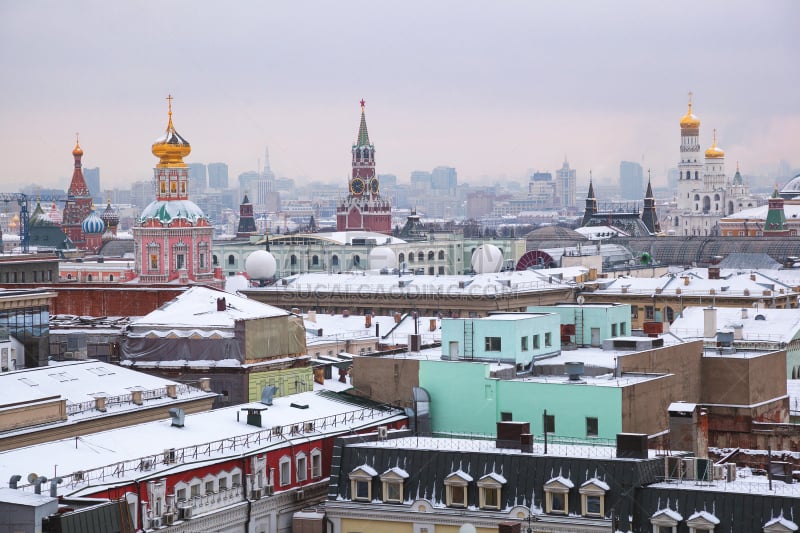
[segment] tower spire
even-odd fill
[[[359,146],[366,146],[370,144],[369,139],[366,121],[365,114],[365,100],[362,98],[360,102],[361,108],[361,116],[357,144]]]

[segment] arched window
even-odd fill
[[[703,211],[706,212],[710,211],[711,201],[710,197],[708,196],[704,196],[703,201]]]
[[[360,256],[358,255],[354,255],[353,258],[353,262],[354,266],[359,266],[360,264]]]
[[[691,179],[691,173],[692,172],[688,171],[686,173],[686,179],[689,180]]]
[[[698,180],[699,178],[699,172],[697,171],[695,171],[695,180]]]
[[[444,260],[445,258],[445,252],[442,250],[441,249],[438,253],[438,259],[440,260]]]
[[[679,218],[677,215],[674,219],[674,226],[679,226]]]
[[[339,266],[339,260],[338,256],[334,255],[333,255],[331,259],[331,262],[332,266],[337,267]]]
[[[219,263],[217,255],[212,255],[212,264],[215,266],[217,266]]]
[[[410,254],[409,252],[408,261],[412,263],[413,263],[415,259],[415,255],[412,251]]]
[[[113,282],[114,280],[114,276],[115,275],[111,274],[109,276],[109,281]]]
[[[87,279],[87,281],[91,282],[93,279],[93,278],[92,274],[88,274]]]
[[[429,251],[427,257],[428,261],[433,261],[435,258],[435,254],[433,251]]]
[[[721,200],[720,199],[720,195],[719,194],[715,194],[714,196],[714,200],[717,201]]]
[[[233,254],[232,254],[228,256],[228,261],[227,259],[228,265],[234,265],[235,263],[235,258]]]
[[[401,265],[404,261],[405,263],[405,255],[404,253],[400,253],[398,256],[398,260]]]
[[[290,256],[290,265],[292,266],[296,266],[297,262],[297,258],[294,254]]]
[[[695,194],[694,199],[695,201],[699,201],[700,199],[700,198],[699,194]]]
[[[314,266],[318,266],[319,264],[319,256],[315,255],[313,256],[312,257],[312,265]]]
[[[418,261],[422,262],[423,260],[424,262],[424,252],[420,251],[419,253],[418,251],[417,257]]]

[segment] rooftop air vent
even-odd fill
[[[569,382],[580,382],[582,376],[584,372],[584,362],[568,362],[564,364],[565,368],[565,371],[569,377]]]

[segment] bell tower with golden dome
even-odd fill
[[[691,190],[700,186],[702,178],[703,162],[700,153],[701,149],[699,138],[700,119],[693,114],[692,92],[689,92],[688,109],[685,115],[680,119],[680,131],[681,138],[680,151],[678,193],[677,204],[680,209],[691,210],[692,203]]]
[[[188,180],[188,167],[183,160],[191,151],[191,145],[175,129],[172,116],[172,97],[168,96],[168,125],[163,135],[153,142],[151,151],[159,160],[154,170],[155,188],[155,199],[142,212],[132,230],[134,240],[135,270],[141,283],[180,283],[200,282],[218,287],[222,287],[221,273],[214,270],[212,250],[213,228],[208,218],[196,204],[189,199]]]

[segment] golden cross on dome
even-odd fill
[[[79,133],[77,132],[75,133],[76,139],[76,144],[78,144],[79,140]]]
[[[168,110],[170,117],[172,114],[171,104],[173,99],[173,98],[170,93],[168,96],[166,99],[168,100]]]
[[[690,91],[688,94],[689,102],[690,107],[692,105],[692,101],[693,93]]]

